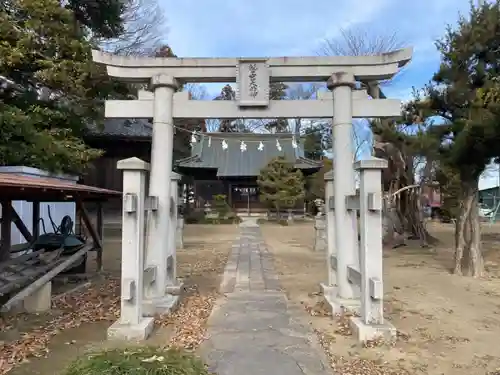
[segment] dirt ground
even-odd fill
[[[386,316],[399,331],[398,340],[392,344],[384,344],[371,348],[360,346],[346,330],[345,319],[327,316],[319,294],[318,284],[328,279],[324,253],[312,252],[314,232],[311,224],[302,223],[287,227],[272,225],[262,225],[262,231],[270,250],[274,255],[276,268],[283,286],[292,302],[303,305],[310,314],[309,323],[314,327],[339,374],[394,374],[465,375],[500,374],[500,350],[498,344],[500,333],[500,225],[484,224],[482,228],[485,258],[488,278],[476,279],[451,275],[449,271],[453,262],[453,225],[429,223],[429,231],[441,241],[433,250],[420,249],[416,243],[399,249],[387,249],[384,253],[384,284],[386,303]]]
[[[53,308],[50,314],[27,315],[23,314],[0,316],[0,374],[27,375],[53,375],[61,372],[69,362],[89,349],[112,347],[118,344],[106,341],[106,330],[119,314],[120,238],[106,238],[103,256],[104,274],[92,278],[89,285],[71,294],[53,301]],[[184,237],[184,249],[177,251],[178,269],[178,276],[183,278],[187,290],[177,311],[169,317],[157,317],[157,328],[146,344],[162,346],[175,345],[190,349],[195,349],[203,339],[205,322],[212,308],[223,271],[232,244],[239,230],[236,225],[186,225]],[[94,267],[95,263],[89,258],[89,268]],[[9,371],[12,362],[17,364]]]

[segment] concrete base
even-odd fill
[[[114,323],[108,328],[107,335],[108,340],[123,340],[140,341],[145,340],[149,337],[153,330],[154,326],[154,318],[146,317],[142,318],[139,324],[134,325],[126,324],[122,324],[119,320]]]
[[[52,289],[52,283],[48,282],[36,291],[24,299],[23,304],[23,308],[26,312],[31,313],[36,313],[48,311],[51,309]]]
[[[324,284],[325,283],[320,283],[321,291],[326,302],[332,315],[341,315],[347,312],[354,314],[359,314],[360,310],[360,301],[353,299],[342,299],[337,297],[337,287]]]
[[[167,294],[162,298],[143,300],[143,312],[144,316],[151,317],[158,315],[165,315],[173,311],[178,305],[180,301],[180,295],[173,295]]]
[[[360,317],[351,317],[349,324],[354,336],[356,336],[360,342],[364,342],[375,339],[380,338],[387,340],[392,340],[396,337],[397,333],[396,329],[393,325],[388,322],[380,325],[368,325],[364,323]]]

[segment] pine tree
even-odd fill
[[[59,0],[13,0],[1,3],[0,14],[0,68],[1,83],[0,92],[0,165],[26,165],[56,171],[79,172],[94,158],[100,155],[100,151],[88,148],[82,139],[88,125],[102,118],[102,106],[98,102],[112,95],[126,95],[129,89],[108,79],[103,68],[95,65],[91,58],[92,36],[111,37],[123,31],[120,14],[125,4],[119,0],[89,1],[68,1],[64,7]]]
[[[277,157],[269,162],[267,166],[262,169],[257,180],[260,190],[260,197],[261,201],[265,202],[272,206],[276,209],[279,218],[281,209],[293,208],[297,202],[305,197],[305,182],[301,170],[294,170],[292,165],[286,161],[285,157]]]
[[[455,274],[465,273],[477,277],[482,275],[484,268],[481,247],[479,218],[478,213],[478,184],[480,176],[492,159],[500,160],[500,71],[500,0],[496,0],[476,6],[472,4],[468,17],[461,17],[456,27],[449,27],[445,35],[436,45],[441,54],[441,63],[439,71],[434,75],[432,84],[428,86],[425,99],[417,100],[416,107],[420,114],[425,113],[427,119],[439,116],[443,122],[429,121],[431,125],[426,133],[436,144],[436,157],[442,169],[458,175],[461,185],[459,200],[459,211],[456,226]]]
[[[269,96],[270,100],[284,100],[286,96],[286,92],[289,86],[281,82],[271,82],[269,89]],[[265,124],[265,129],[272,133],[284,133],[289,131],[288,120],[283,118],[279,119],[273,120]]]
[[[236,123],[236,119],[221,119],[220,122],[218,132],[237,132],[238,128]],[[236,94],[234,90],[231,85],[227,84],[221,89],[221,93],[214,100],[229,100],[231,101],[236,99]]]

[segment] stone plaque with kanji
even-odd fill
[[[269,71],[269,67],[266,60],[240,60],[237,69],[237,99],[239,106],[243,107],[248,106],[269,106],[269,84],[270,78]]]

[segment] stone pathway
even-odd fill
[[[241,235],[233,246],[231,255],[226,266],[222,288],[226,295],[214,309],[208,323],[208,334],[209,338],[203,346],[202,351],[212,371],[219,375],[257,375],[261,374],[272,375],[318,375],[331,374],[324,355],[313,332],[299,322],[298,311],[293,311],[288,305],[286,297],[280,288],[278,279],[272,265],[271,256],[262,239],[258,225],[254,222],[244,221],[241,225]]]

